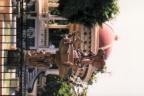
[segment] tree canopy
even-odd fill
[[[61,14],[61,16],[68,18],[69,21],[73,23],[73,22],[83,24],[87,26],[92,26],[96,24],[99,24],[100,25],[106,21],[108,21],[116,16],[119,11],[118,4],[117,5],[117,0],[59,0],[59,6],[58,8]]]

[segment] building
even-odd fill
[[[36,70],[35,70],[31,72],[29,70],[31,66],[30,64],[24,61],[24,59],[22,55],[18,57],[22,57],[23,59],[19,60],[24,62],[18,62],[17,59],[17,55],[14,54],[17,49],[21,49],[24,51],[31,51],[33,50],[37,52],[42,51],[49,52],[52,54],[56,54],[56,52],[59,48],[59,45],[60,41],[66,33],[73,32],[78,32],[78,35],[82,41],[82,43],[78,44],[79,48],[83,51],[86,49],[90,50],[95,53],[98,50],[100,41],[99,40],[99,35],[96,27],[92,30],[90,30],[94,32],[92,32],[83,26],[81,26],[78,24],[69,24],[66,18],[65,18],[58,16],[60,14],[57,9],[58,5],[58,0],[24,0],[22,1],[24,2],[17,2],[22,0],[4,0],[0,0],[0,95],[7,95],[11,96],[16,94],[16,91],[22,91],[23,96],[28,95],[36,96],[37,94],[37,87],[42,84],[42,80],[36,81],[35,84],[34,91],[31,93],[27,93],[27,84],[29,84],[30,80],[27,80],[28,76],[32,78],[36,76],[33,75],[37,75],[37,70],[40,67],[36,67]],[[20,69],[22,70],[16,70],[20,67],[24,67]],[[104,46],[104,44],[100,46]],[[16,56],[16,60],[15,62],[15,58]],[[20,71],[20,75],[18,74]]]
[[[15,84],[14,84],[16,80],[15,71],[15,69],[11,68],[10,69],[10,65],[7,63],[8,57],[7,59],[7,54],[9,50],[15,50],[16,48],[16,21],[15,21],[16,19],[14,15],[12,13],[12,1],[10,0],[1,0],[0,3],[0,94],[3,95],[7,95],[14,94],[13,91],[14,93]]]
[[[19,2],[15,0],[0,0],[0,94],[3,95],[15,95],[16,93],[16,89],[18,92],[19,88],[19,77],[17,77],[16,71],[17,65],[15,64],[11,64],[14,57],[10,57],[13,52],[22,47],[26,50],[35,50],[40,51],[38,50],[43,50],[54,53],[58,50],[59,41],[65,33],[68,33],[68,27],[67,25],[68,23],[65,18],[59,17],[56,9],[58,5],[57,0],[24,0],[23,4],[23,18],[26,18],[23,23],[23,28],[21,31],[21,26],[19,26],[21,22],[19,22],[21,18],[20,18],[19,14],[20,8],[20,2]],[[23,37],[23,41],[22,42],[20,37],[21,33]],[[58,35],[53,35],[56,34]]]

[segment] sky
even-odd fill
[[[143,25],[144,19],[144,0],[119,0],[119,2],[120,12],[116,19],[113,20],[113,27],[115,31],[116,34],[118,34],[119,40],[114,43],[112,52],[106,62],[107,64],[107,71],[111,73],[109,74],[110,73],[99,74],[96,83],[89,87],[88,94],[88,96],[144,96],[144,47],[144,42],[143,44],[144,38],[144,23]]]

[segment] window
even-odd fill
[[[12,8],[15,7],[11,5],[12,2],[8,2],[11,0],[0,0],[0,95],[15,95],[15,91],[17,86],[16,81],[16,72],[15,68],[12,68],[12,66],[8,60],[8,56],[7,58],[8,54],[7,51],[10,50],[15,50],[16,48],[16,19],[12,12]]]

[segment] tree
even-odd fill
[[[91,27],[96,24],[100,25],[105,22],[108,21],[116,16],[119,11],[119,9],[117,5],[117,0],[59,0],[59,8],[61,15],[62,16],[68,18],[69,21],[73,23],[73,22],[82,24],[86,26]]]

